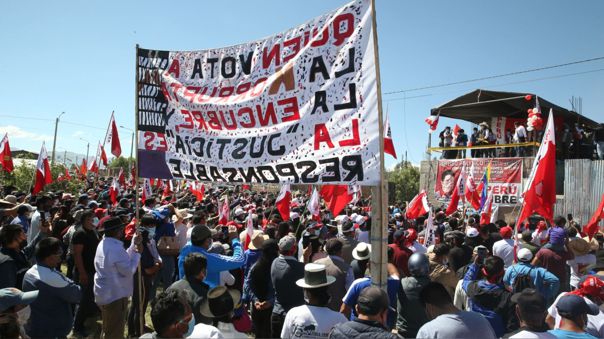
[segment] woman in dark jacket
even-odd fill
[[[278,257],[278,246],[276,240],[272,239],[264,240],[262,248],[262,254],[258,261],[253,265],[244,282],[243,303],[251,303],[251,315],[254,326],[254,333],[256,338],[267,338],[271,337],[271,317],[274,301],[274,289],[272,285],[271,277],[270,273],[273,260]]]

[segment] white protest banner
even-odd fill
[[[297,27],[265,39],[223,48],[195,51],[165,51],[137,49],[138,145],[139,173],[140,177],[238,183],[285,183],[378,185],[380,176],[378,111],[371,0],[357,0]]]

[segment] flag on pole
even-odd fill
[[[65,167],[65,171],[64,178],[66,180],[70,180],[73,178],[70,175],[69,171],[67,167]]]
[[[100,153],[100,159],[103,165],[103,166],[107,167],[108,161],[106,153],[105,153],[103,145],[99,142],[99,149],[98,153]]]
[[[117,178],[114,177],[111,185],[109,191],[109,196],[111,201],[114,206],[117,205],[118,201],[117,199],[120,193],[120,186],[118,182]]]
[[[251,242],[254,230],[253,225],[252,209],[250,209],[248,213],[246,230],[246,236],[244,244],[244,251],[248,249],[248,247]]]
[[[87,174],[88,170],[87,162],[86,158],[83,158],[82,161],[80,169],[80,174],[85,178]]]
[[[419,217],[429,212],[429,206],[427,198],[427,193],[423,190],[411,200],[407,206],[405,214],[407,219],[416,219]]]
[[[452,194],[451,199],[445,213],[449,215],[453,214],[457,210],[460,198],[465,198],[465,165],[461,170],[456,184]]]
[[[480,191],[477,186],[473,178],[473,173],[474,165],[473,162],[466,180],[465,195],[466,201],[468,201],[475,210],[479,210],[481,201],[479,193]]]
[[[317,220],[315,221],[320,221],[320,209],[319,194],[316,188],[317,187],[315,187],[312,192],[311,196],[307,204],[307,209],[310,213],[312,215],[312,219]]]
[[[458,135],[460,130],[461,130],[461,127],[457,124],[455,124],[454,129],[453,127],[452,133],[454,141],[455,141]]]
[[[490,223],[491,221],[492,210],[493,200],[493,196],[492,192],[490,192],[482,209],[480,215],[480,225],[486,225]]]
[[[275,203],[276,207],[280,214],[283,220],[286,221],[290,219],[290,213],[291,193],[290,184],[283,184],[278,195]]]
[[[126,182],[124,173],[123,168],[120,167],[120,170],[118,176],[118,183],[119,183],[121,187],[126,187]]]
[[[353,199],[353,195],[349,194],[348,185],[323,185],[320,190],[320,194],[324,201],[328,209],[332,212],[333,216],[337,216]]]
[[[220,207],[219,214],[219,219],[218,224],[221,225],[226,225],[229,219],[230,215],[230,208],[228,200],[228,196],[225,195],[225,197],[222,206]]]
[[[168,180],[164,183],[164,187],[162,195],[162,200],[165,199],[165,198],[173,195],[173,187],[172,180]]]
[[[142,188],[142,202],[144,203],[147,199],[151,198],[153,194],[151,184],[149,179],[148,178],[144,178]]]
[[[32,194],[34,195],[40,192],[48,184],[52,183],[52,179],[51,170],[46,149],[43,142],[37,161],[36,170],[35,182]]]
[[[480,210],[482,210],[487,199],[488,195],[488,184],[490,180],[491,166],[491,165],[490,161],[486,168],[484,173],[480,184],[479,185],[477,190],[481,192],[480,201],[480,207],[479,205]]]
[[[435,233],[435,227],[433,219],[433,213],[431,209],[430,208],[429,212],[425,230],[424,235],[424,247],[428,247],[435,244],[436,243],[435,238],[436,238]]]
[[[361,186],[356,184],[352,184],[354,185],[348,185],[348,194],[352,196],[352,201],[351,199],[350,204],[356,204],[359,200],[360,202],[362,191]]]
[[[555,135],[553,111],[550,109],[547,125],[539,149],[535,158],[531,172],[523,197],[522,207],[516,224],[516,228],[531,215],[537,213],[551,222],[553,221],[553,207],[556,201],[556,152]]]
[[[603,193],[601,200],[601,201],[598,207],[595,211],[587,225],[584,228],[585,233],[587,234],[590,240],[592,239],[594,235],[598,232],[599,226],[598,228],[598,224],[604,217],[604,195]]]
[[[5,171],[9,173],[11,173],[14,169],[11,152],[9,143],[8,134],[6,133],[2,140],[0,142],[0,164]]]
[[[392,155],[396,160],[398,158],[397,157],[393,142],[389,120],[389,117],[387,113],[386,115],[386,119],[384,127],[384,129],[386,132],[384,135],[384,153]]]
[[[99,168],[96,161],[96,158],[93,158],[89,166],[88,167],[88,172],[99,174],[98,173]]]
[[[205,189],[204,185],[195,181],[190,184],[189,188],[191,192],[196,198],[197,202],[199,202],[203,200],[204,192],[205,194]]]
[[[115,157],[119,157],[121,154],[121,147],[116,123],[114,117],[114,113],[112,112],[107,133],[104,144],[111,144],[111,152]]]
[[[429,133],[431,133],[437,129],[438,122],[439,120],[440,112],[440,110],[436,116],[430,116],[425,119],[425,121],[429,126]]]

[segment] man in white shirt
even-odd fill
[[[503,260],[504,264],[504,268],[508,268],[509,266],[513,265],[514,255],[514,242],[511,238],[513,232],[511,226],[505,226],[500,229],[500,234],[503,239],[498,241],[493,244],[493,255],[499,257]]]
[[[525,127],[518,122],[514,122],[515,131],[514,136],[513,138],[515,143],[522,143],[526,142],[527,136],[527,132]],[[516,155],[520,157],[524,157],[524,147],[516,147]]]
[[[37,209],[33,214],[31,220],[30,226],[27,233],[27,242],[31,243],[40,230],[42,222],[51,223],[51,217],[49,211],[52,206],[52,200],[48,195],[43,195],[38,197],[36,204]]]
[[[343,314],[329,309],[328,305],[330,297],[327,287],[335,282],[335,278],[327,275],[325,266],[318,264],[307,264],[305,267],[304,278],[297,281],[296,284],[304,289],[305,297],[307,304],[290,309],[285,318],[281,334],[281,338],[328,338],[330,332],[336,324],[343,323],[347,321]]]

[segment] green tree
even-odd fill
[[[114,169],[123,168],[124,172],[128,174],[130,165],[134,163],[134,159],[133,158],[129,158],[121,157],[122,156],[115,158],[114,157],[108,165],[108,167]]]
[[[22,163],[14,167],[13,173],[3,173],[1,182],[3,186],[15,186],[19,191],[30,192],[34,185],[35,181],[35,167],[30,164]],[[65,171],[63,165],[56,165],[51,167],[53,182],[44,188],[44,192],[60,190],[66,192],[75,193],[79,190],[84,187],[84,183],[76,178],[75,174],[71,174],[72,180],[57,181],[57,179],[60,175],[64,175]]]
[[[400,162],[393,170],[386,173],[388,182],[392,184],[388,186],[395,188],[389,192],[389,203],[392,204],[401,201],[410,201],[419,191],[419,185],[420,173],[418,168],[413,166],[410,162]]]

